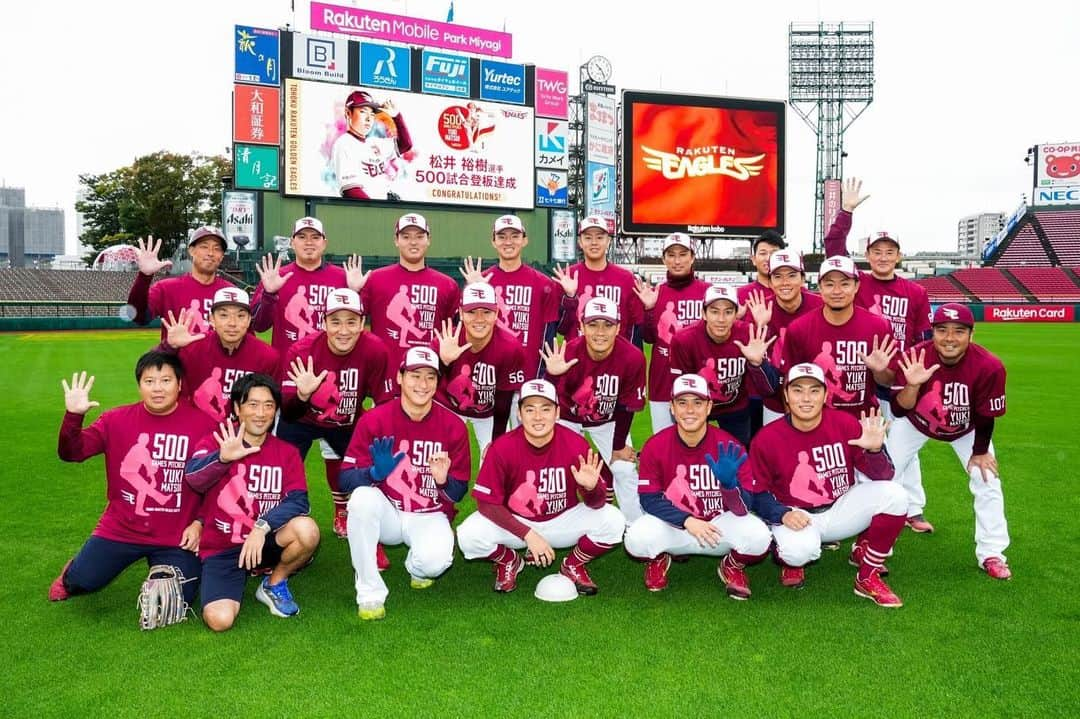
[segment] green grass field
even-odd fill
[[[1008,554],[1014,581],[994,582],[975,567],[971,502],[964,474],[949,447],[930,443],[921,455],[934,536],[903,534],[891,563],[890,583],[906,602],[902,610],[884,610],[853,595],[846,551],[827,553],[809,572],[805,590],[781,588],[771,562],[751,568],[752,601],[737,603],[725,595],[708,558],[673,566],[668,591],[651,595],[642,585],[642,568],[618,550],[597,561],[592,572],[601,594],[564,605],[546,605],[531,596],[541,571],[529,568],[512,596],[492,593],[490,564],[456,559],[453,568],[428,592],[410,591],[402,547],[390,548],[388,618],[364,625],[357,618],[347,545],[331,535],[329,497],[316,451],[307,462],[314,514],[325,537],[315,565],[290,583],[303,612],[291,620],[274,619],[254,598],[252,581],[235,630],[216,636],[196,620],[148,634],[138,631],[135,600],[146,566],[135,565],[104,591],[53,605],[45,599],[49,584],[90,533],[104,504],[102,458],[72,466],[56,457],[56,433],[64,410],[60,378],[84,368],[98,376],[93,395],[105,407],[137,400],[131,369],[138,354],[156,341],[155,331],[0,335],[0,426],[5,427],[0,485],[5,514],[0,535],[0,637],[10,656],[0,682],[0,717],[331,716],[525,716],[552,717],[717,716],[1064,717],[1080,715],[1077,579],[1077,417],[1061,400],[1076,398],[1080,325],[980,326],[975,336],[1007,363],[1009,410],[995,432],[1012,538]],[[637,447],[649,433],[647,412],[633,428]]]

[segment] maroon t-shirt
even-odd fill
[[[919,389],[916,406],[911,410],[894,407],[898,413],[906,416],[917,429],[928,437],[945,441],[952,441],[972,431],[975,426],[975,417],[992,418],[1004,415],[1006,410],[1005,387],[1006,369],[999,359],[981,346],[970,344],[963,357],[954,366],[942,363],[932,341],[925,341],[915,345],[916,351],[926,351],[924,366],[929,367],[940,363],[939,369]],[[907,382],[896,357],[893,362],[896,373],[894,398]]]
[[[736,293],[740,306],[744,306],[748,300],[751,292],[761,292],[766,302],[774,299],[774,292],[771,287],[761,284],[756,278],[750,282],[737,288]]]
[[[181,390],[182,395],[217,422],[224,421],[231,411],[230,393],[234,382],[249,373],[263,373],[273,377],[278,373],[280,358],[278,351],[253,335],[246,335],[235,350],[230,353],[221,343],[216,334],[212,330],[206,337],[180,349],[178,355],[184,367],[184,374]]]
[[[314,270],[306,270],[294,262],[281,267],[280,276],[294,273],[275,294],[266,293],[262,285],[258,286],[252,299],[253,327],[258,333],[273,327],[272,346],[284,354],[293,343],[324,329],[326,299],[331,291],[347,287],[346,271],[341,267],[325,262]]]
[[[526,440],[523,428],[519,427],[494,440],[489,446],[471,494],[478,503],[506,506],[517,516],[533,521],[541,522],[550,520],[579,504],[579,492],[593,497],[606,491],[605,481],[601,478],[592,492],[587,492],[576,483],[570,467],[579,468],[590,447],[589,443],[571,429],[556,424],[552,440],[542,448],[537,448]]]
[[[152,284],[153,278],[138,272],[129,294],[128,301],[136,311],[134,321],[139,324],[147,324],[153,317],[166,318],[170,310],[176,318],[182,309],[194,312],[193,332],[204,332],[211,331],[209,321],[214,294],[220,289],[235,286],[217,275],[209,284],[202,284],[190,274],[164,279]],[[162,324],[161,331],[161,339],[166,340],[167,328]]]
[[[493,417],[496,391],[517,391],[524,380],[522,347],[514,337],[497,326],[491,339],[485,347],[477,353],[469,349],[443,371],[439,382],[436,399],[442,405],[465,417],[480,418]],[[457,339],[460,345],[467,342],[465,328],[460,328]],[[431,346],[438,353],[438,341]]]
[[[800,305],[794,312],[790,313],[781,308],[774,298],[772,316],[768,326],[769,330],[768,337],[778,337],[769,349],[769,356],[774,359],[773,364],[778,366],[783,356],[783,350],[789,325],[800,317],[816,312],[820,312],[824,303],[820,296],[803,288],[801,291],[802,301]],[[777,392],[764,398],[764,406],[775,412],[782,413],[786,411],[781,395],[782,389]]]
[[[722,342],[715,341],[708,335],[705,322],[700,321],[678,332],[672,342],[671,381],[680,374],[697,373],[707,381],[714,406],[713,415],[738,412],[747,408],[750,388],[757,394],[768,387],[760,387],[762,383],[753,379],[755,372],[761,373],[760,369],[751,367],[736,344],[736,340],[746,345],[750,340],[751,324],[736,320],[727,339]]]
[[[712,425],[707,425],[705,436],[697,446],[691,448],[681,439],[676,426],[666,428],[646,441],[639,455],[639,494],[645,494],[661,492],[678,510],[707,521],[732,508],[725,506],[724,495],[725,491],[713,474],[706,461],[705,455],[717,456],[718,444],[732,442],[741,445],[731,434]],[[753,486],[749,462],[744,462],[737,472],[738,481],[745,486]],[[739,509],[745,511],[745,507],[740,505]]]
[[[659,285],[657,303],[651,310],[645,311],[643,325],[643,340],[652,343],[652,351],[648,369],[648,395],[650,401],[670,401],[673,377],[671,373],[670,346],[676,333],[701,319],[703,299],[709,283],[699,279],[695,279],[686,286],[676,289],[665,282]]]
[[[387,352],[382,342],[366,331],[361,333],[352,351],[345,355],[337,355],[331,351],[325,331],[307,336],[290,347],[281,368],[281,380],[283,415],[292,420],[319,427],[330,428],[353,426],[363,411],[364,397],[371,397],[376,404],[386,401],[391,395],[386,376]],[[295,383],[287,375],[295,359],[300,359],[306,367],[310,357],[315,375],[325,370],[328,374],[306,403],[299,400]]]
[[[200,557],[204,559],[243,544],[257,519],[281,503],[289,492],[307,490],[304,468],[300,455],[294,446],[272,435],[267,435],[258,452],[237,461],[219,465],[223,476],[204,493],[201,513],[205,523],[200,541]],[[201,439],[192,455],[193,459],[218,452],[221,447],[211,434]]]
[[[374,484],[395,507],[401,511],[421,513],[443,512],[452,520],[456,513],[453,500],[436,484],[429,468],[430,456],[435,453],[446,452],[451,462],[447,477],[467,482],[471,474],[471,452],[465,423],[448,409],[433,403],[430,411],[421,421],[414,421],[403,410],[400,401],[390,401],[367,412],[359,419],[343,461],[343,470],[372,467],[372,461],[369,448],[376,438],[393,437],[392,453],[404,452],[405,456],[384,481]]]
[[[892,479],[892,466],[881,452],[872,461],[865,450],[847,443],[863,434],[859,422],[847,413],[825,407],[820,425],[807,433],[797,429],[787,420],[775,421],[762,428],[751,443],[750,462],[753,483],[748,489],[753,492],[769,491],[783,504],[793,507],[810,508],[830,506],[854,485],[856,468],[874,480]]]
[[[555,386],[559,398],[561,419],[591,427],[602,425],[613,420],[616,404],[623,405],[629,412],[637,412],[645,407],[645,359],[643,353],[629,341],[618,335],[611,353],[604,359],[597,361],[589,357],[585,337],[578,337],[566,343],[566,360],[577,359],[577,363],[561,376],[549,378]]]
[[[635,286],[634,275],[629,270],[609,262],[602,271],[590,270],[583,261],[572,266],[569,270],[570,275],[577,273],[578,286],[576,297],[576,308],[573,313],[572,326],[570,321],[564,324],[564,337],[569,340],[580,335],[580,325],[585,306],[589,300],[598,297],[603,297],[615,303],[619,309],[621,336],[631,340],[634,327],[643,321],[644,309],[634,290]]]
[[[827,400],[828,406],[845,411],[857,418],[862,411],[877,407],[876,384],[872,375],[858,355],[870,354],[876,338],[879,342],[892,335],[892,328],[887,320],[856,306],[852,317],[843,325],[835,326],[825,320],[823,311],[811,313],[797,319],[789,325],[783,348],[781,376],[786,376],[786,371],[795,364],[809,362],[819,365],[824,372],[828,391]]]
[[[92,535],[113,541],[147,545],[178,546],[183,531],[197,516],[199,497],[184,482],[184,466],[199,439],[214,429],[214,421],[182,399],[176,409],[168,415],[153,415],[140,403],[122,406],[106,411],[87,428],[82,429],[83,415],[66,413],[59,433],[58,454],[63,461],[80,462],[104,452],[107,487],[107,505]]]
[[[513,336],[523,348],[525,382],[538,376],[542,361],[540,355],[547,324],[559,320],[560,299],[563,293],[557,281],[524,264],[514,271],[503,270],[497,265],[483,273],[495,290],[498,307],[499,326]]]
[[[405,354],[410,347],[431,345],[435,338],[434,331],[441,330],[443,321],[455,316],[460,306],[460,289],[453,279],[429,267],[416,271],[408,270],[398,263],[372,271],[360,294],[363,307],[369,318],[373,334],[383,341],[388,351],[387,375],[396,389],[398,370]]]

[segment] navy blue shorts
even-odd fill
[[[302,459],[306,459],[307,454],[313,442],[324,438],[336,454],[340,457],[344,457],[350,441],[354,427],[342,427],[330,428],[320,427],[300,422],[289,422],[280,418],[275,433],[277,437],[294,446],[299,452]]]
[[[177,547],[138,544],[115,541],[92,535],[72,561],[64,575],[63,584],[71,595],[90,593],[100,590],[111,582],[133,563],[145,558],[148,567],[159,564],[171,565],[179,568],[185,579],[192,580],[182,583],[185,600],[190,604],[194,602],[197,592],[201,567],[198,557],[191,552]]]
[[[751,436],[751,416],[750,411],[746,409],[737,412],[711,417],[716,423],[718,427],[726,431],[741,443],[745,447],[749,447]]]
[[[243,597],[247,579],[250,575],[249,571],[238,566],[242,547],[238,546],[205,559],[202,564],[202,575],[200,601],[202,607],[215,600],[228,599],[241,602]],[[259,569],[272,569],[280,562],[283,550],[276,542],[276,532],[270,532],[266,537]]]

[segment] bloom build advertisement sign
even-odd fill
[[[533,167],[534,121],[532,108],[491,102],[373,89],[365,106],[353,112],[357,119],[349,133],[344,103],[355,88],[288,79],[285,85],[284,193],[289,195],[335,197],[514,208],[533,208],[535,200],[535,172]]]
[[[785,106],[784,102],[627,91],[623,95],[623,231],[632,234],[663,234],[680,231],[695,235],[728,236],[756,235],[768,229],[784,232],[784,150]]]

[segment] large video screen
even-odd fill
[[[393,201],[532,209],[535,201],[534,124],[533,108],[489,102],[286,79],[284,107],[284,193],[291,196],[350,197],[356,201]],[[378,108],[372,119],[348,132],[344,104],[353,90],[367,91]]]
[[[785,106],[784,102],[634,91],[623,92],[623,178],[622,231],[629,234],[665,234],[677,231],[706,236],[756,235],[768,229],[784,232],[784,154]]]

